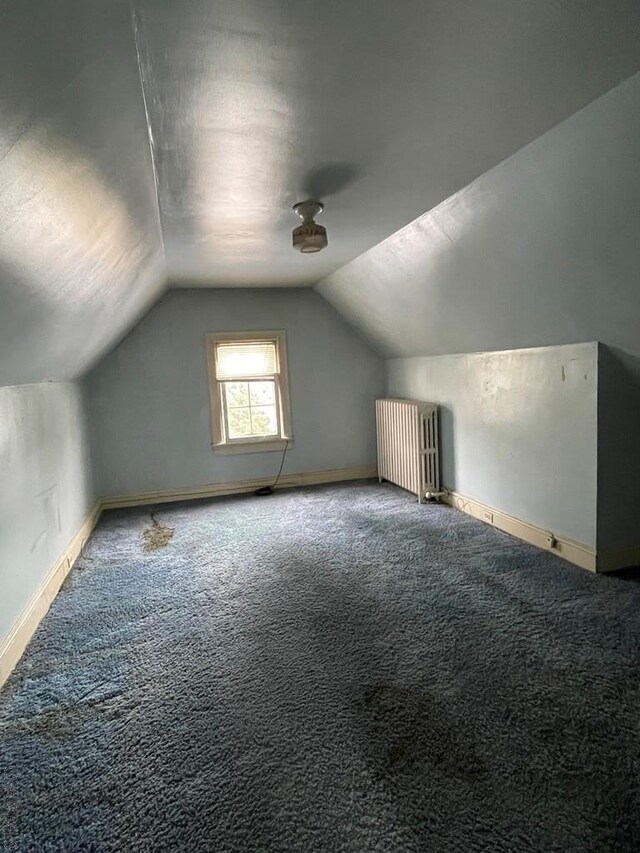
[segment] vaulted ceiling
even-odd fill
[[[523,348],[597,340],[640,357],[640,289],[638,282],[640,255],[640,72],[604,95],[403,228],[323,280],[316,288],[382,353],[391,356],[437,355]]]
[[[0,7],[0,385],[77,377],[137,319],[164,287],[165,272],[150,149],[128,0],[2,0]]]
[[[211,286],[313,284],[438,203],[640,68],[640,7],[636,0],[492,0],[486,3],[475,0],[251,0],[135,0],[138,40],[157,170],[160,207],[169,279],[175,284]],[[311,195],[327,202],[322,221],[329,229],[329,248],[312,258],[291,252],[292,204]]]
[[[635,0],[493,0],[488,4],[464,0],[324,0],[131,0],[4,0],[0,9],[0,385],[79,376],[134,323],[167,284],[202,286],[313,285],[447,198],[505,158],[640,69],[640,8]],[[330,244],[320,255],[302,257],[291,251],[292,203],[310,194],[323,197]]]

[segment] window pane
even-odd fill
[[[228,419],[229,439],[237,438],[251,435],[251,409],[247,407],[245,408],[229,408],[227,412]]]
[[[245,407],[249,405],[249,400],[248,383],[228,382],[225,385],[227,404],[228,407]]]
[[[251,431],[253,435],[272,435],[277,434],[277,422],[275,406],[251,407]]]
[[[251,406],[265,406],[274,405],[275,401],[275,396],[274,381],[267,381],[263,382],[253,382],[249,383],[250,402]]]

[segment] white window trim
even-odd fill
[[[292,446],[293,440],[291,425],[291,410],[289,388],[286,336],[285,331],[267,331],[258,330],[243,332],[212,332],[205,335],[209,387],[212,439],[211,447],[218,453],[229,454],[276,451]],[[222,384],[216,377],[216,348],[219,343],[234,342],[267,342],[275,343],[278,365],[279,415],[282,437],[252,437],[244,439],[225,440],[225,434],[223,425],[224,413],[222,398]]]

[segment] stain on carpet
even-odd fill
[[[144,542],[143,546],[145,551],[153,551],[165,548],[174,536],[174,529],[160,523],[152,512],[150,516],[152,523],[149,527],[144,530],[142,535]]]
[[[423,772],[427,767],[436,768],[450,777],[471,780],[486,769],[477,757],[471,743],[464,740],[456,730],[455,723],[449,720],[446,709],[436,697],[418,689],[387,684],[369,686],[364,693],[364,702],[369,725],[376,776],[380,778],[394,773],[411,771]]]
[[[61,853],[148,851],[155,853],[410,853],[638,853],[640,849],[640,578],[591,574],[444,505],[421,505],[391,484],[351,483],[275,492],[267,501],[247,495],[157,506],[161,519],[148,516],[153,507],[107,510],[0,695],[0,852]],[[144,551],[146,528],[163,550]]]

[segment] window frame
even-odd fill
[[[275,451],[282,450],[293,443],[291,424],[291,411],[289,387],[286,336],[285,331],[267,331],[257,330],[244,332],[210,332],[205,335],[209,389],[212,439],[211,446],[215,452],[233,454]],[[216,347],[224,343],[271,343],[275,344],[278,372],[274,375],[275,385],[277,415],[280,428],[280,436],[252,436],[229,439],[226,434],[225,424],[226,420],[224,396],[224,382],[233,380],[218,380],[216,368]],[[243,377],[240,381],[252,381]]]

